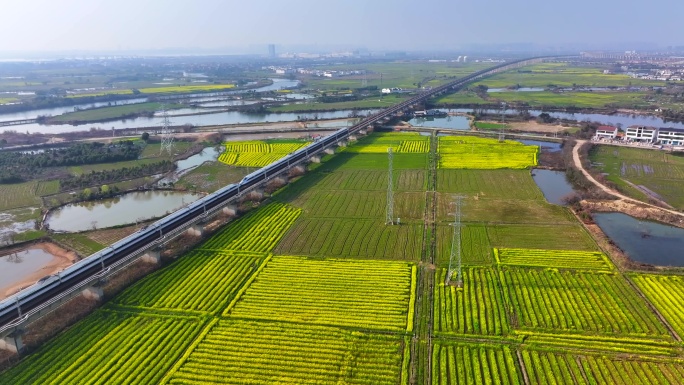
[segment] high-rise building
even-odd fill
[[[269,57],[274,58],[276,56],[275,45],[276,44],[270,44],[268,45]]]

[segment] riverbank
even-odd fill
[[[56,273],[71,265],[79,259],[75,252],[64,249],[55,244],[47,242],[40,242],[32,245],[28,247],[4,251],[6,255],[18,254],[27,250],[36,249],[41,250],[46,253],[50,254],[52,258],[49,262],[33,272],[23,276],[19,281],[15,280],[12,284],[4,284],[0,283],[0,300],[4,299],[14,294],[24,288],[32,285],[42,278]]]

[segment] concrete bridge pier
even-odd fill
[[[337,142],[337,146],[342,147],[346,147],[347,145],[347,141],[341,140]]]
[[[351,135],[348,137],[349,141],[356,141],[358,140],[356,135]]]
[[[308,159],[313,163],[320,163],[321,161],[320,157],[318,156],[312,156]]]
[[[331,155],[335,153],[334,149],[329,147],[324,150],[325,153]]]
[[[23,338],[24,330],[16,330],[2,339],[0,339],[0,349],[9,351],[15,353],[21,353],[24,349]]]
[[[145,262],[153,264],[157,264],[161,262],[161,254],[160,250],[148,250],[142,257],[141,259]]]

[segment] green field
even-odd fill
[[[419,83],[424,86],[436,86],[444,83],[456,77],[462,77],[491,65],[484,63],[433,63],[413,61],[396,61],[398,62],[374,63],[366,63],[361,66],[352,64],[344,65],[330,66],[329,70],[352,70],[365,69],[369,72],[364,75],[358,75],[336,78],[302,77],[304,87],[309,89],[332,90],[361,88],[365,77],[367,87],[375,86],[379,88],[397,87],[408,89],[415,89]]]
[[[34,206],[41,207],[41,196],[57,193],[59,188],[59,181],[32,181],[23,183],[9,184],[0,184],[0,210],[4,211],[17,208]]]
[[[155,102],[150,102],[146,103],[142,103],[125,105],[99,108],[73,112],[67,113],[50,118],[51,122],[88,122],[108,120],[114,120],[128,116],[132,116],[138,114],[153,113],[162,109],[162,104]],[[182,108],[185,106],[178,104],[168,104],[164,105],[167,110]]]
[[[594,67],[577,67],[564,63],[542,63],[520,69],[509,71],[489,77],[477,83],[486,85],[490,88],[504,88],[518,85],[522,87],[546,87],[552,85],[560,87],[586,86],[599,87],[655,86],[663,85],[663,82],[638,79],[634,79],[627,75],[617,74],[604,74],[602,68]]]
[[[643,190],[637,189],[633,185],[645,187],[656,194],[658,198],[679,209],[684,209],[684,195],[681,188],[684,183],[684,157],[661,151],[634,148],[594,145],[590,152],[590,159],[594,168],[601,173],[607,173],[606,178],[617,185],[620,191],[637,199],[647,199],[647,195]]]
[[[684,319],[678,306],[684,298],[684,281],[678,276],[620,272],[565,207],[547,204],[528,171],[514,162],[492,169],[439,167],[438,149],[447,151],[461,139],[441,139],[405,134],[374,134],[321,159],[311,170],[174,261],[118,294],[101,308],[0,375],[2,384],[105,383],[216,384],[220,383],[345,384],[464,384],[631,383],[679,383],[683,377],[684,350],[673,334],[684,333]],[[461,236],[462,286],[454,285],[459,273],[448,276],[453,233],[453,194],[464,194]],[[388,176],[386,146],[396,147],[393,176],[395,217],[401,217],[400,224],[385,225]],[[492,151],[533,153],[523,145],[498,142]],[[483,150],[471,153],[473,158],[487,158]],[[668,326],[652,310],[657,308]]]
[[[363,109],[386,108],[408,99],[408,95],[391,95],[375,96],[364,99],[349,101],[334,102],[330,103],[314,102],[306,102],[299,104],[286,104],[269,108],[268,111],[273,112],[298,112],[323,111],[353,109]]]
[[[623,108],[644,109],[649,107],[652,103],[646,101],[647,92],[564,92],[560,93],[543,91],[544,92],[503,92],[491,93],[488,95],[491,103],[498,103],[501,101],[509,103],[524,103],[532,107],[566,107],[589,108]]]

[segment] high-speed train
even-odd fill
[[[463,85],[487,75],[504,70],[509,67],[544,58],[532,58],[504,64],[478,72],[423,93],[369,117],[351,127],[343,128],[284,157],[246,176],[239,183],[226,186],[169,215],[147,227],[82,260],[56,274],[43,279],[34,285],[0,302],[0,328],[20,318],[25,314],[92,277],[105,271],[112,265],[134,253],[138,253],[164,241],[166,236],[187,223],[204,217],[209,212],[237,199],[243,191],[260,184],[282,173],[292,166],[300,163],[356,133],[384,119],[402,111],[433,96]]]

